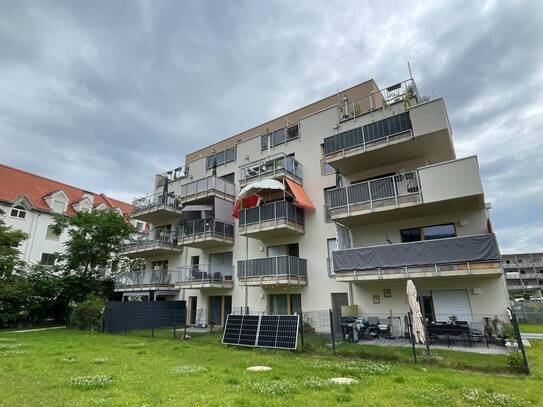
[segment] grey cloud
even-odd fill
[[[543,249],[542,216],[537,209],[543,195],[540,177],[543,165],[537,153],[543,145],[540,135],[543,97],[538,92],[543,75],[542,28],[543,6],[540,2],[411,2],[388,3],[357,1],[345,3],[306,1],[173,2],[145,1],[85,2],[0,2],[0,162],[30,170],[96,191],[104,191],[124,199],[149,191],[153,174],[183,164],[185,154],[295,108],[372,77],[383,87],[407,78],[407,61],[411,62],[420,90],[431,96],[445,96],[459,156],[478,153],[487,199],[494,204],[491,213],[502,247],[509,251],[529,247]]]

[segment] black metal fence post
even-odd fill
[[[527,358],[519,326],[518,324],[518,320],[516,315],[512,310],[511,315],[511,320],[514,330],[517,343],[523,359],[523,363],[522,370],[525,374],[529,374],[529,367]]]
[[[334,322],[333,313],[331,309],[329,309],[330,329],[331,333],[332,345],[332,349],[334,356],[336,353],[335,332]]]
[[[176,337],[176,323],[177,311],[174,311],[173,326],[173,338],[175,341]]]
[[[300,330],[301,348],[302,353],[304,349],[304,326],[303,317],[301,314],[300,319]]]
[[[408,312],[408,327],[410,339],[411,340],[413,359],[414,359],[414,363],[417,363],[416,349],[415,344],[415,338],[413,332],[412,320],[412,316],[411,312]]]

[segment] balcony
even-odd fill
[[[144,240],[135,241],[123,244],[120,249],[119,254],[132,258],[142,258],[163,255],[169,255],[179,253],[183,250],[182,246],[178,246],[176,242],[170,240],[160,239],[152,240],[146,239]]]
[[[114,277],[114,287],[115,291],[121,291],[126,292],[131,291],[154,290],[168,290],[172,291],[175,290],[173,275],[176,273],[174,271],[166,270],[155,271],[149,270],[141,270],[139,271],[131,271],[119,274]]]
[[[298,257],[288,256],[279,256],[275,257],[270,257],[238,261],[237,272],[237,276],[240,283],[244,285],[269,287],[284,286],[305,286],[307,283],[307,260]]]
[[[234,242],[234,224],[226,223],[210,218],[206,218],[204,219],[197,219],[183,223],[179,228],[179,244],[186,246],[203,249],[217,246],[233,244]]]
[[[219,177],[213,176],[208,177],[204,178],[181,185],[180,190],[176,197],[179,203],[184,204],[204,199],[208,197],[218,197],[233,202],[235,198],[235,185]]]
[[[324,138],[324,156],[326,163],[339,170],[342,174],[346,175],[397,162],[405,161],[422,156],[426,157],[429,163],[434,163],[454,159],[455,155],[452,141],[449,121],[443,100],[439,99],[423,103],[419,103],[417,98],[410,98],[409,106],[402,103],[395,108],[389,106],[370,116],[361,118],[357,121],[342,125],[343,132]]]
[[[201,264],[183,267],[179,270],[177,282],[176,280],[176,288],[187,289],[221,288],[230,289],[233,287],[233,266],[229,266],[217,264]]]
[[[348,282],[356,282],[418,278],[455,277],[464,276],[502,276],[501,260],[497,242],[493,234],[478,235],[440,239],[348,249],[333,252],[333,263],[337,281]]]
[[[164,223],[182,215],[181,206],[179,202],[173,194],[168,194],[161,192],[134,200],[133,204],[135,208],[132,214],[132,218],[138,219],[145,222],[156,224]]]
[[[240,175],[239,184],[241,188],[255,181],[270,178],[279,179],[286,177],[302,185],[302,164],[298,162],[295,158],[282,153],[243,165],[240,169]]]
[[[239,231],[240,235],[253,237],[259,239],[281,237],[295,235],[299,235],[304,233],[304,209],[291,202],[282,200],[273,202],[256,207],[240,210],[239,219]]]
[[[432,165],[412,171],[353,184],[343,187],[326,190],[326,204],[327,216],[332,220],[339,220],[347,226],[353,226],[380,222],[408,217],[425,216],[435,214],[460,210],[484,208],[484,198],[477,160],[475,156]]]

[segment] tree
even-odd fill
[[[10,227],[6,226],[2,219],[0,217],[0,278],[6,278],[10,277],[14,269],[22,264],[22,262],[19,258],[19,250],[18,248],[21,243],[28,238],[28,234],[18,230],[15,230]],[[0,215],[3,215],[4,211],[0,210]]]
[[[117,255],[120,246],[123,240],[129,237],[136,230],[127,221],[124,216],[113,210],[94,210],[89,212],[78,212],[75,216],[68,217],[57,215],[54,221],[53,230],[57,234],[67,231],[69,239],[65,244],[66,250],[64,254],[60,254],[58,258],[68,270],[82,271],[87,275],[97,266],[104,266]]]

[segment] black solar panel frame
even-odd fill
[[[222,343],[228,345],[293,350],[298,349],[298,336],[300,320],[300,316],[296,315],[236,315],[230,314],[227,317],[223,335]],[[243,340],[242,335],[251,335],[256,324],[256,329],[254,343],[252,338]],[[287,327],[291,335],[281,336],[281,327]],[[239,328],[235,327],[232,335],[232,324],[235,320],[239,321]],[[246,328],[245,333],[243,333],[244,323]],[[237,335],[237,340],[234,339]]]

